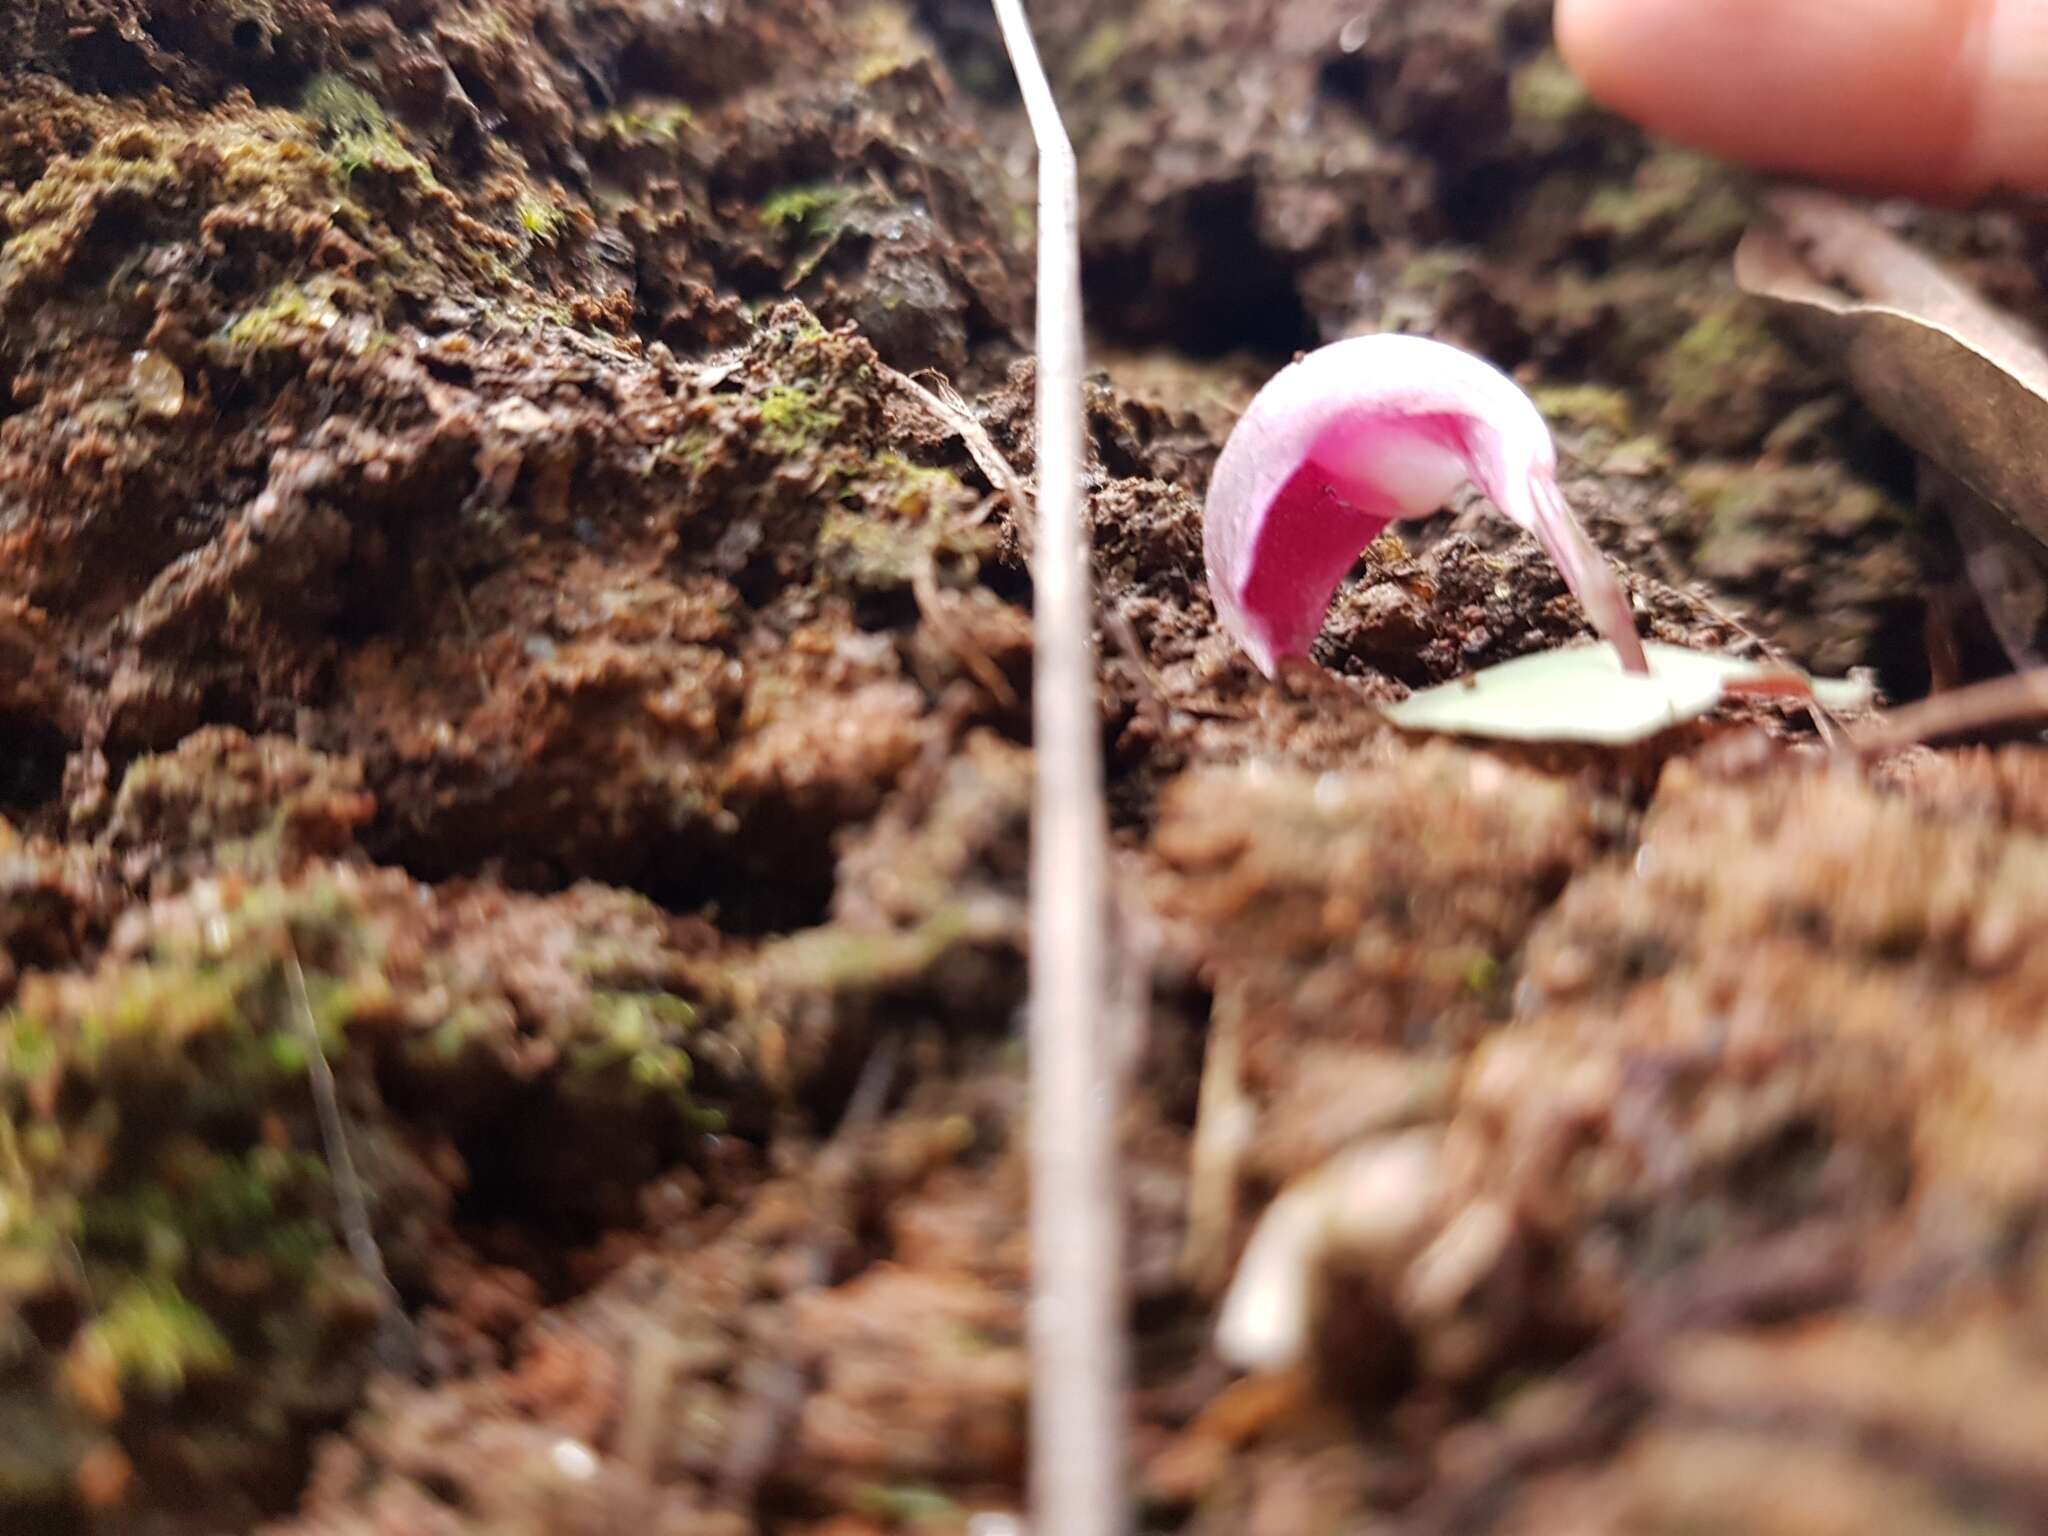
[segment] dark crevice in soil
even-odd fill
[[[495,1261],[513,1264],[534,1277],[550,1304],[566,1300],[588,1286],[570,1272],[574,1256],[598,1243],[608,1233],[630,1231],[641,1225],[635,1197],[642,1186],[660,1174],[687,1166],[688,1148],[655,1117],[611,1123],[601,1135],[593,1125],[562,1124],[538,1092],[524,1102],[507,1103],[497,1115],[455,1138],[468,1178],[449,1215],[454,1226]],[[565,1149],[581,1144],[581,1156],[564,1156]]]
[[[33,716],[0,712],[0,810],[16,814],[35,812],[51,804],[61,792],[70,743],[50,721]]]
[[[977,100],[997,108],[1014,109],[1021,105],[992,8],[953,0],[916,0],[914,10],[917,20],[934,45],[957,84]]]
[[[1293,269],[1258,239],[1251,186],[1235,185],[1195,193],[1184,216],[1191,243],[1168,254],[1154,250],[1093,257],[1084,275],[1091,321],[1104,336],[1131,341],[1170,341],[1174,348],[1192,358],[1211,358],[1241,351],[1281,361],[1321,339],[1300,295]],[[1159,262],[1171,264],[1171,281],[1162,279]],[[1172,294],[1172,305],[1162,308],[1160,292]]]
[[[721,850],[703,858],[665,861],[628,885],[672,911],[714,913],[721,929],[738,937],[757,938],[819,926],[828,921],[836,871],[829,846],[833,829],[792,825],[733,849]]]
[[[81,85],[113,94],[140,91],[155,83],[147,55],[143,49],[108,30],[94,29],[71,39],[67,48],[69,72]]]
[[[815,927],[829,921],[835,873],[828,826],[781,825],[741,843],[709,840],[696,832],[644,843],[603,863],[568,869],[555,860],[522,857],[518,850],[467,835],[460,827],[443,827],[424,837],[383,814],[362,836],[369,857],[432,885],[486,877],[514,890],[538,894],[559,893],[580,880],[597,879],[647,897],[668,912],[713,918],[721,930],[739,938],[758,938]],[[495,826],[503,814],[494,810],[489,820]]]

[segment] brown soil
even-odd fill
[[[970,1],[19,0],[0,7],[0,1531],[128,1536],[939,1532],[1019,1507],[1027,1445],[1021,1065],[1031,597],[1016,510],[903,376],[943,373],[1018,470],[1032,472],[1027,146],[989,20]],[[1913,509],[1910,460],[1731,288],[1725,260],[1750,208],[1741,177],[1640,137],[1588,105],[1550,50],[1544,0],[1151,0],[1120,12],[1055,0],[1036,15],[1082,154],[1091,317],[1105,368],[1089,395],[1105,742],[1121,888],[1152,988],[1124,1123],[1142,1528],[1160,1532],[2022,1532],[2048,1524],[2042,1119],[2048,1115],[2048,757],[2028,743],[1843,765],[1770,706],[1622,755],[1480,751],[1393,734],[1373,704],[1585,632],[1536,549],[1471,507],[1368,551],[1332,613],[1313,682],[1267,685],[1219,631],[1201,577],[1200,495],[1235,408],[1296,347],[1373,326],[1430,329],[1518,369],[1561,431],[1568,490],[1661,638],[1865,668],[1905,698],[1982,642],[1951,630],[1956,553]],[[1221,1285],[1265,1204],[1332,1158],[1399,1146],[1411,1206],[1316,1271],[1312,1358],[1288,1375],[1233,1378],[1209,1345]],[[1913,230],[2009,305],[2048,317],[2038,223],[1915,214]],[[321,1133],[325,1060],[389,1290],[349,1245],[351,1190]],[[1226,1040],[1238,1139],[1203,1125]]]

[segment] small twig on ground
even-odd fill
[[[1030,1136],[1032,1295],[1031,1505],[1033,1529],[1051,1536],[1118,1536],[1129,1528],[1124,1416],[1127,1358],[1115,1050],[1119,1020],[1110,962],[1113,948],[1089,551],[1084,499],[1085,427],[1077,172],[1074,157],[1019,0],[992,0],[1037,148],[1037,529],[1032,561],[1035,615],[1034,739],[1035,775],[1030,882]]]
[[[483,662],[481,636],[475,622],[459,577],[451,564],[444,560],[440,564],[449,583],[458,615],[469,643],[480,691],[480,702],[488,704],[491,694],[490,679]]]
[[[1932,696],[1890,712],[1874,726],[1854,734],[1855,749],[1868,759],[1936,738],[2019,724],[2030,719],[2048,718],[2048,670],[2037,669],[2010,675]]]
[[[932,386],[884,365],[881,370],[885,378],[907,394],[959,439],[979,469],[1010,504],[1019,541],[1027,555],[1031,552],[1035,504],[1026,482],[995,445],[992,438],[951,383],[934,373]]]
[[[1765,660],[1795,673],[1804,671],[1784,648],[1714,600],[1704,583],[1695,582],[1683,588],[1674,588],[1692,600],[1717,622],[1735,631],[1756,645]],[[1824,745],[1832,752],[1848,751],[1849,743],[1846,729],[1836,715],[1811,695],[1798,701],[1811,720]]]
[[[293,1019],[307,1054],[307,1073],[325,1156],[335,1192],[338,1219],[345,1247],[360,1272],[376,1291],[384,1314],[380,1342],[380,1353],[410,1352],[409,1326],[401,1300],[389,1276],[373,1232],[366,1195],[352,1155],[330,1063],[321,1042],[298,952],[288,937],[285,974],[291,994]]]
[[[1153,666],[1133,623],[1126,612],[1119,608],[1107,607],[1104,613],[1105,628],[1128,666],[1141,694],[1138,712],[1150,715],[1157,726],[1164,728],[1172,706],[1164,680]]]
[[[1219,988],[1212,1008],[1210,1033],[1204,1059],[1191,1151],[1182,1273],[1203,1297],[1220,1298],[1229,1283],[1230,1243],[1238,1224],[1240,1178],[1255,1115],[1242,1079],[1242,1003],[1235,988]]]
[[[921,615],[939,641],[1000,707],[1007,709],[1017,705],[1016,694],[996,664],[955,619],[948,606],[952,596],[939,587],[935,559],[928,549],[914,566],[912,580],[913,593]]]
[[[825,1230],[807,1241],[800,1256],[799,1283],[784,1299],[824,1285],[829,1277],[829,1243],[832,1232],[851,1229],[852,1182],[859,1168],[856,1150],[881,1118],[899,1055],[895,1039],[885,1038],[870,1054],[834,1135],[811,1168]],[[786,1357],[756,1363],[746,1374],[746,1396],[736,1417],[719,1484],[719,1504],[727,1510],[751,1512],[804,1400],[806,1383],[800,1363]],[[650,1441],[644,1420],[633,1442]]]

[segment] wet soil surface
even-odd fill
[[[973,4],[762,0],[20,0],[0,26],[0,1530],[145,1536],[941,1532],[1020,1508],[1027,1395],[1021,1044],[1031,654],[1027,519],[921,387],[943,378],[1018,472],[1032,473],[1028,149],[990,23]],[[1117,879],[1150,987],[1122,1121],[1138,1378],[1130,1408],[1143,1529],[1162,1532],[2026,1532],[2048,1521],[2043,1122],[2048,1112],[2048,761],[2027,743],[1840,763],[1796,719],[1764,706],[1622,757],[1481,750],[1395,735],[1373,705],[1586,631],[1551,567],[1470,506],[1366,553],[1333,609],[1312,683],[1268,685],[1218,631],[1201,575],[1200,494],[1234,411],[1294,349],[1362,328],[1429,329],[1516,369],[1558,426],[1572,498],[1660,638],[1872,670],[1897,699],[1968,658],[1951,536],[1915,511],[1906,455],[1732,288],[1725,266],[1752,189],[1590,107],[1550,50],[1541,0],[1053,4],[1037,20],[1081,150],[1093,329],[1091,496]],[[1290,1369],[1235,1376],[1211,1344],[1219,1302],[1258,1217],[1282,1190],[1349,1178],[1346,1218],[1302,1271],[1307,1344]],[[2039,223],[1898,214],[2003,303],[2047,317]]]

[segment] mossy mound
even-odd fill
[[[178,897],[129,912],[97,967],[82,972],[27,975],[0,1025],[0,1407],[0,1527],[76,1518],[92,1508],[215,1506],[252,1516],[297,1486],[311,1430],[336,1422],[354,1405],[372,1366],[387,1294],[344,1245],[336,1171],[322,1140],[309,1069],[325,1058],[384,1264],[406,1295],[424,1286],[426,1254],[462,1201],[485,1201],[543,1223],[589,1223],[630,1204],[632,1184],[717,1118],[695,1095],[730,1093],[746,1074],[744,1052],[712,1031],[695,971],[658,914],[637,899],[588,888],[553,899],[430,892],[399,875],[322,863],[288,881],[206,877]],[[507,1145],[513,1122],[539,1140]]]

